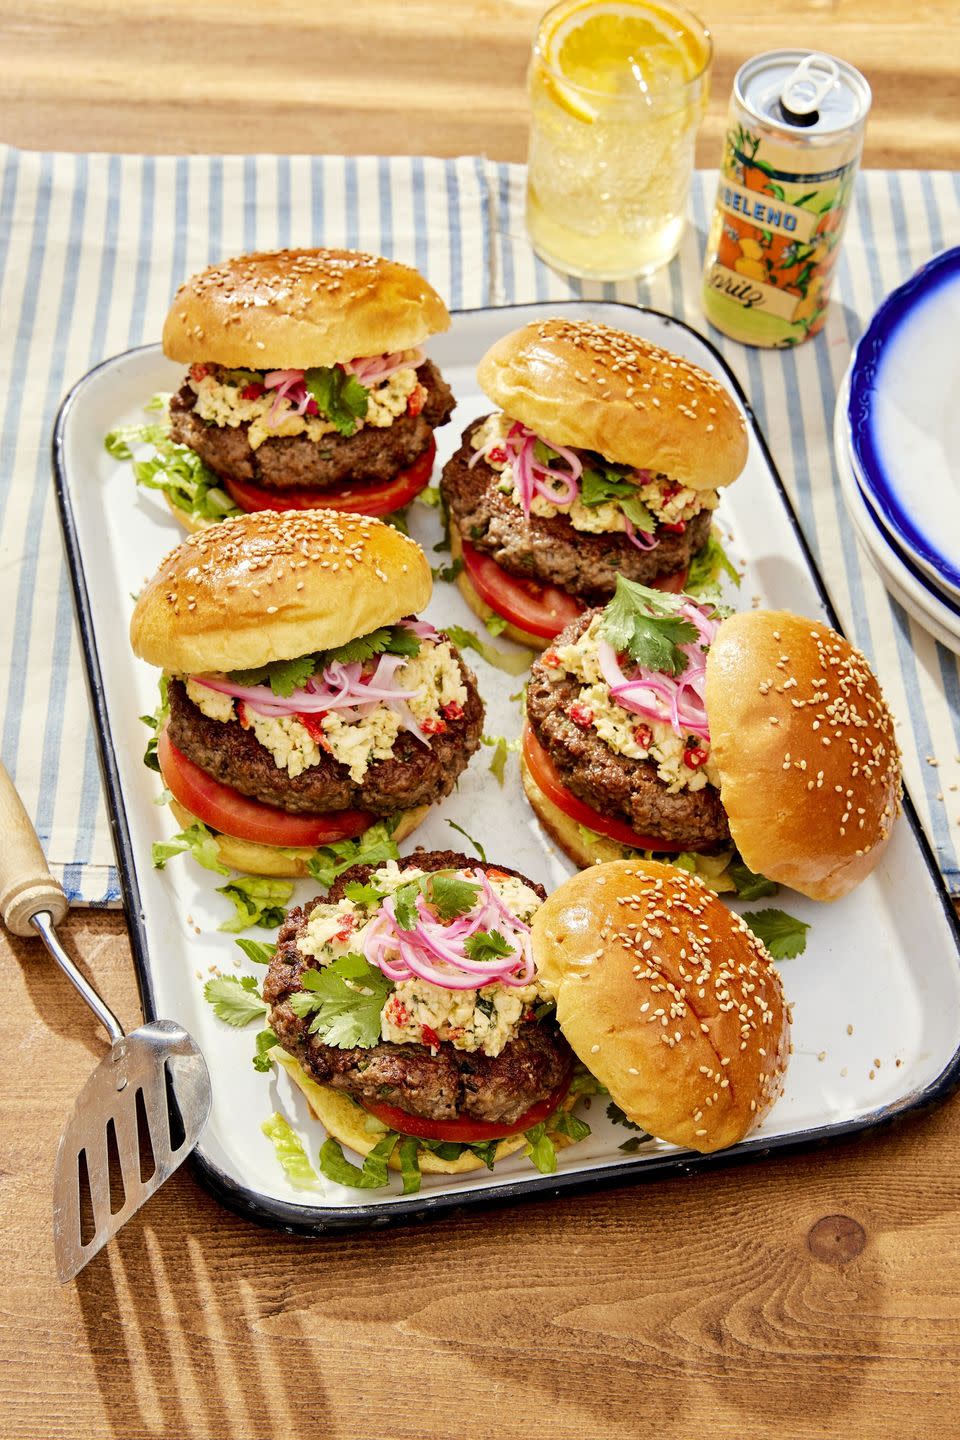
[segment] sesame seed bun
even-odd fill
[[[483,357],[476,372],[481,387],[508,416],[525,424],[548,442],[596,451],[612,462],[667,475],[692,489],[712,489],[732,483],[747,461],[747,432],[740,411],[723,385],[701,368],[638,337],[599,324],[553,319],[529,324],[501,338]]]
[[[347,250],[305,249],[251,254],[223,262],[191,278],[178,290],[164,325],[162,346],[167,357],[180,362],[208,361],[233,368],[303,369],[417,347],[432,334],[449,329],[450,317],[442,299],[416,270],[395,261]]]
[[[431,597],[432,580],[426,556],[415,542],[379,520],[327,510],[247,513],[189,535],[165,560],[140,594],[131,619],[130,640],[136,655],[174,674],[201,674],[250,668],[331,648],[422,609]]]
[[[901,789],[900,758],[891,714],[865,657],[829,626],[785,612],[751,611],[731,616],[721,624],[707,657],[705,692],[713,755],[720,777],[720,792],[733,838],[747,866],[818,901],[840,898],[860,883],[880,861],[898,811]]]
[[[619,861],[580,872],[551,895],[533,918],[532,942],[540,979],[556,1000],[558,1024],[573,1049],[632,1121],[658,1138],[705,1153],[725,1148],[742,1139],[761,1119],[781,1093],[789,1046],[789,1022],[780,979],[765,949],[744,923],[694,876],[658,862]]]
[[[280,878],[305,878],[309,876],[308,861],[317,854],[317,847],[281,848],[237,838],[221,832],[215,832],[218,860],[232,869],[258,875]],[[397,844],[409,837],[427,815],[430,807],[423,805],[401,813],[392,837]],[[188,808],[171,798],[169,804],[172,813],[183,830],[202,822]]]

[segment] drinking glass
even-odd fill
[[[696,134],[707,104],[712,47],[710,33],[693,14],[670,0],[564,0],[542,16],[528,73],[531,114],[526,211],[527,228],[535,250],[550,265],[572,275],[607,280],[646,275],[668,262],[677,251],[683,230]]]

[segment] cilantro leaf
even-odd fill
[[[696,639],[698,633],[694,625],[678,613],[683,598],[647,588],[618,574],[615,595],[604,610],[601,621],[603,633],[615,650],[627,652],[631,658],[645,668],[679,676],[688,666],[688,658],[679,647]]]
[[[366,416],[369,402],[369,392],[355,377],[337,364],[331,367],[314,367],[306,370],[304,377],[306,389],[315,401],[321,414],[330,420],[342,436],[351,437],[356,431],[358,421]]]
[[[348,882],[344,888],[346,897],[356,905],[369,906],[375,906],[380,904],[384,897],[382,892],[378,890],[376,886],[371,883],[362,884],[358,882]]]
[[[255,992],[245,985],[240,977],[230,976],[218,976],[206,982],[203,993],[219,1018],[234,1027],[241,1028],[253,1020],[262,1018],[268,1011],[268,1007]]]
[[[487,858],[485,850],[481,843],[472,836],[461,826],[455,822],[448,819],[446,823],[465,838],[475,850],[483,863],[487,863]]]
[[[198,821],[166,841],[155,842],[152,847],[152,861],[155,868],[162,870],[170,858],[183,853],[190,853],[202,867],[224,876],[231,874],[229,867],[220,862],[216,835],[207,827]]]
[[[735,586],[740,587],[742,577],[727,555],[716,529],[710,531],[707,542],[692,559],[684,589],[688,594],[703,599],[712,599],[718,588],[721,577],[725,574]]]
[[[309,1034],[316,1034],[327,1044],[337,1048],[370,1047],[380,1041],[382,1008],[393,986],[378,968],[370,965],[363,955],[351,952],[321,970],[306,969],[301,976],[301,983],[311,999],[309,1005],[296,993],[289,998],[297,1014],[313,1014]]]
[[[644,1133],[641,1127],[629,1119],[621,1107],[612,1101],[606,1106],[606,1112],[607,1116],[613,1123],[621,1125],[629,1129]]]
[[[291,882],[255,875],[237,875],[225,885],[217,888],[217,892],[229,898],[235,907],[234,917],[221,923],[218,930],[233,933],[255,926],[272,929],[282,924],[287,915],[286,902],[290,900],[294,888]]]
[[[356,839],[336,842],[317,848],[316,854],[307,861],[307,868],[310,874],[323,888],[328,890],[338,876],[355,865],[366,864],[374,866],[385,861],[399,859],[399,851],[391,836],[396,824],[396,819],[372,825]]]
[[[462,558],[458,557],[447,565],[430,567],[435,581],[441,581],[445,583],[453,583],[464,569],[464,563]]]
[[[490,665],[508,674],[517,676],[527,671],[534,657],[528,649],[518,649],[513,652],[505,652],[487,644],[472,631],[457,625],[445,626],[445,633],[453,644],[460,650],[470,649],[476,652]]]
[[[806,933],[810,928],[809,923],[801,921],[780,909],[768,908],[758,911],[747,912],[742,916],[753,932],[764,944],[772,958],[781,960],[795,958],[805,951],[807,941]]]
[[[256,964],[269,965],[274,957],[276,950],[276,945],[269,945],[246,939],[238,939],[234,942],[238,945],[248,959]]]
[[[280,660],[255,668],[230,672],[228,677],[238,685],[251,686],[268,683],[274,695],[287,699],[297,690],[301,688],[316,671],[316,659],[312,655],[292,659]]]
[[[371,1189],[384,1188],[388,1182],[388,1160],[399,1138],[396,1132],[388,1130],[367,1155],[361,1168],[346,1160],[341,1145],[331,1137],[325,1141],[319,1153],[319,1165],[321,1173],[328,1179],[352,1188]]]
[[[734,884],[738,897],[750,901],[777,894],[780,886],[761,874],[752,872],[738,854],[728,865],[728,873]]]
[[[626,1153],[637,1153],[650,1137],[645,1131],[644,1133],[632,1136],[618,1146],[619,1151]]]
[[[421,891],[420,881],[417,879],[400,886],[394,893],[392,898],[394,915],[398,926],[402,931],[408,932],[414,929],[418,920],[418,913],[416,907],[416,900]]]
[[[283,1116],[276,1111],[269,1120],[263,1122],[261,1126],[262,1133],[272,1142],[276,1156],[291,1184],[299,1188],[316,1188],[318,1178],[299,1139]]]
[[[469,959],[479,963],[510,956],[515,953],[514,949],[497,929],[488,932],[478,931],[464,940],[464,949]]]
[[[272,1067],[272,1062],[268,1053],[278,1042],[278,1038],[272,1029],[267,1028],[260,1031],[256,1037],[256,1048],[252,1063],[255,1070],[261,1073],[268,1073]]]
[[[590,1096],[608,1094],[607,1090],[586,1067],[579,1063],[575,1067],[573,1079],[569,1088],[569,1094]]]
[[[589,508],[612,502],[618,504],[623,512],[638,529],[648,534],[656,530],[656,520],[640,499],[636,485],[629,481],[617,478],[614,471],[603,473],[591,467],[583,471],[581,478],[581,502]]]
[[[473,907],[480,892],[480,887],[477,883],[461,879],[458,875],[435,872],[425,877],[425,895],[428,902],[442,920],[451,921],[469,912]]]
[[[407,627],[398,625],[381,627],[365,635],[356,638],[339,647],[323,652],[321,670],[331,663],[346,664],[369,659],[383,652],[415,657],[419,653],[421,645],[419,637]]]

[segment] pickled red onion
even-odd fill
[[[687,666],[678,677],[640,666],[629,678],[623,671],[613,648],[606,639],[600,638],[597,649],[599,666],[613,698],[622,708],[658,722],[668,724],[677,735],[694,734],[709,743],[710,736],[705,701],[706,652],[716,633],[719,623],[690,600],[679,608],[678,614],[694,625],[698,633],[696,640],[679,647],[687,658]]]

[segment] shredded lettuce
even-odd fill
[[[445,626],[445,632],[449,639],[461,650],[470,649],[479,654],[488,664],[510,675],[518,676],[528,670],[534,658],[532,651],[519,647],[513,651],[507,652],[487,644],[474,632],[458,625]]]
[[[188,852],[204,868],[224,876],[230,876],[231,870],[220,862],[218,846],[215,833],[198,821],[168,840],[154,843],[152,847],[152,860],[155,868],[162,870],[170,858]]]
[[[738,589],[741,584],[742,576],[729,559],[715,526],[710,532],[706,543],[692,559],[684,589],[687,594],[701,601],[716,601],[720,593],[720,581],[725,574]]]
[[[107,452],[117,460],[132,461],[136,482],[145,488],[161,491],[173,506],[196,520],[213,523],[242,512],[221,487],[219,479],[192,450],[171,440],[169,433],[169,417],[150,424],[120,427],[109,432],[104,441]],[[153,411],[165,410],[170,396],[157,394],[144,408]],[[135,461],[132,445],[148,445],[153,447],[153,457]]]
[[[739,855],[735,853],[730,863],[728,872],[735,887],[738,897],[750,901],[778,894],[779,885],[759,873],[753,872],[748,868]]]
[[[229,933],[241,931],[254,926],[273,930],[283,923],[287,913],[286,902],[290,900],[294,888],[292,883],[270,877],[251,875],[237,875],[225,885],[217,888],[217,892],[224,895],[233,903],[236,915],[220,924],[219,930]]]
[[[278,1043],[278,1038],[275,1032],[270,1028],[265,1028],[257,1034],[255,1044],[256,1048],[252,1063],[256,1071],[266,1073],[270,1071],[273,1063],[270,1053]]]
[[[169,713],[168,692],[168,680],[166,675],[161,674],[158,685],[160,698],[157,708],[153,715],[144,715],[139,718],[152,731],[143,758],[143,764],[158,773],[160,769],[156,753],[158,740]]]
[[[418,1155],[418,1141],[413,1137],[404,1137],[400,1139],[399,1156],[401,1167],[403,1194],[417,1193],[421,1186],[421,1174]]]
[[[384,1188],[388,1182],[388,1160],[400,1136],[392,1130],[388,1130],[367,1155],[361,1168],[348,1161],[339,1142],[331,1137],[324,1142],[319,1153],[319,1168],[324,1177],[351,1188],[370,1189]]]
[[[311,876],[325,889],[329,889],[339,875],[356,865],[377,865],[387,861],[399,859],[399,850],[392,837],[397,824],[397,817],[373,825],[356,838],[318,847],[314,855],[307,862],[307,868]]]
[[[476,851],[483,864],[487,864],[487,858],[485,850],[481,843],[469,834],[467,830],[456,822],[448,819],[446,823],[465,838]]]
[[[554,1173],[557,1168],[557,1157],[556,1148],[547,1131],[546,1122],[540,1122],[525,1133],[526,1144],[525,1154],[542,1174]]]
[[[278,1111],[261,1124],[262,1133],[273,1143],[275,1155],[291,1184],[298,1188],[315,1189],[318,1184],[318,1177],[300,1141],[285,1118]]]

